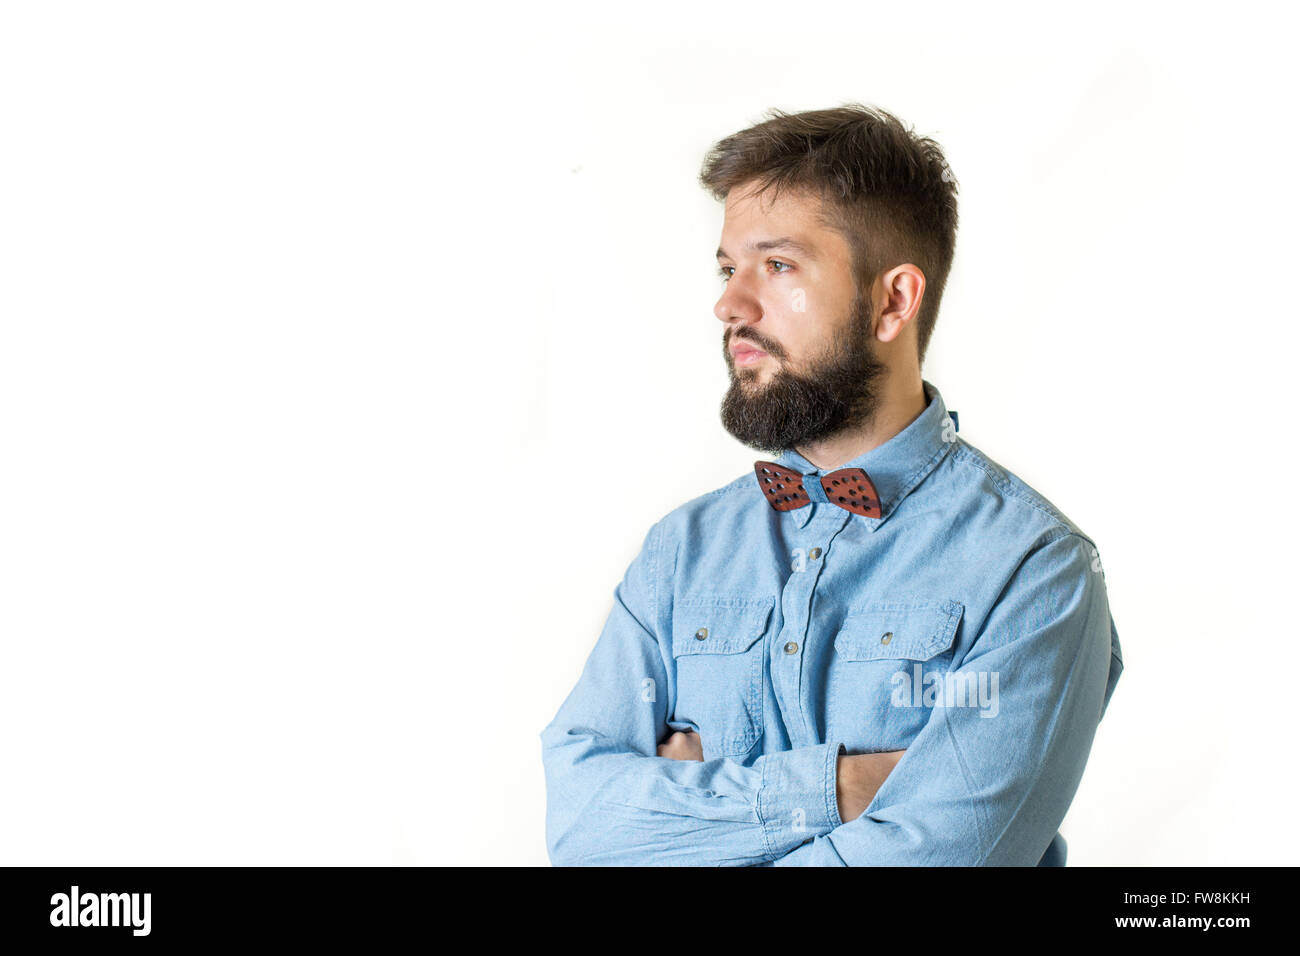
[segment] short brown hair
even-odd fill
[[[883,271],[908,261],[918,266],[926,277],[926,288],[917,318],[919,361],[923,363],[954,254],[957,225],[957,183],[937,142],[927,137],[917,137],[898,118],[881,109],[851,103],[835,108],[794,113],[771,109],[766,120],[718,141],[706,156],[699,181],[717,200],[724,200],[732,189],[757,180],[759,193],[794,188],[822,199],[821,220],[844,235],[852,251],[854,278],[861,295]]]

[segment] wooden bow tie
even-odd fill
[[[819,479],[829,501],[846,510],[859,515],[876,518],[882,517],[878,493],[866,472],[860,468],[843,468],[829,473]],[[772,462],[759,460],[755,462],[755,472],[760,486],[771,506],[778,511],[795,510],[811,503],[803,486],[803,474]]]

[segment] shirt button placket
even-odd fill
[[[793,728],[807,725],[808,721],[801,692],[803,662],[810,634],[809,612],[819,576],[823,569],[825,546],[798,547],[791,550],[791,573],[786,583],[783,601],[787,606],[800,609],[794,615],[787,617],[783,633],[774,648],[775,656],[772,668],[774,690],[782,710],[793,717],[786,723]],[[839,515],[828,515],[822,520],[815,519],[803,530],[815,532],[818,539],[832,536],[844,524]]]
[[[801,690],[803,662],[808,651],[808,641],[818,639],[811,626],[810,613],[816,588],[830,541],[842,530],[853,515],[842,509],[815,505],[826,500],[822,488],[816,487],[809,496],[815,503],[809,508],[815,512],[800,530],[812,539],[826,544],[791,549],[790,554],[792,572],[786,580],[782,602],[787,611],[781,635],[773,646],[771,668],[773,687],[780,708],[793,735],[794,747],[815,743],[815,725]]]

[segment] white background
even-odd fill
[[[647,528],[670,509],[747,471],[756,456],[721,429],[717,407],[726,386],[713,259],[722,211],[694,182],[707,147],[776,107],[793,111],[859,101],[884,107],[942,143],[961,187],[958,253],[924,374],[960,414],[963,436],[1044,493],[1098,542],[1127,665],[1064,828],[1072,864],[1270,864],[1295,862],[1294,447],[1296,192],[1292,29],[1269,4],[1215,13],[1172,4],[978,5],[657,3],[618,14],[597,3],[451,9],[436,3],[225,3],[6,3],[0,11],[0,861],[9,865],[546,863],[540,733],[574,683]]]

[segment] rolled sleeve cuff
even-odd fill
[[[844,748],[840,742],[832,742],[767,755],[761,758],[762,767],[756,807],[769,853],[778,857],[802,843],[841,825],[837,799],[837,761]]]

